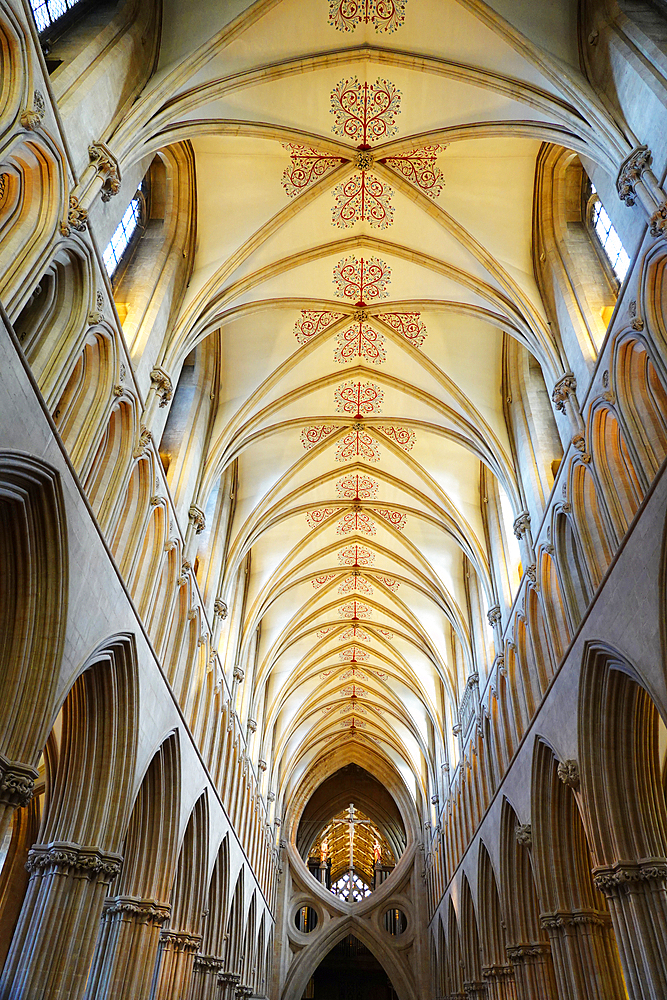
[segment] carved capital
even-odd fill
[[[267,794],[267,802],[271,803],[275,801],[275,792],[271,791],[270,790]]]
[[[40,91],[35,90],[33,94],[33,99],[32,106],[24,108],[20,116],[20,124],[25,129],[34,131],[41,126],[46,110],[46,106],[44,98]]]
[[[263,759],[259,759],[258,762],[257,766],[259,771],[264,773],[267,769],[267,761]]]
[[[540,923],[543,928],[553,933],[579,926],[586,927],[596,926],[601,927],[609,926],[610,916],[591,909],[580,909],[572,911],[559,911],[552,913],[545,913],[540,915]]]
[[[151,899],[146,899],[128,896],[109,897],[105,900],[102,918],[108,920],[115,917],[120,920],[130,921],[140,924],[152,924],[158,926],[164,924],[169,917],[171,910],[170,905]]]
[[[113,195],[117,194],[120,188],[121,176],[118,161],[107,145],[102,142],[96,142],[88,146],[90,163],[95,167],[97,175],[103,177],[102,201],[108,202]]]
[[[572,372],[568,372],[556,382],[552,391],[552,400],[557,411],[565,412],[565,403],[571,395],[576,393],[577,384],[576,379]]]
[[[485,979],[489,980],[502,981],[513,980],[514,976],[514,971],[510,965],[491,965],[482,967],[482,974]]]
[[[247,727],[249,732],[254,734],[257,730],[258,725],[256,720],[249,718],[247,722]]]
[[[88,216],[87,210],[81,207],[78,198],[74,195],[70,195],[67,219],[61,224],[60,229],[61,234],[66,236],[70,235],[72,229],[80,232],[84,232],[86,228]]]
[[[576,760],[572,759],[567,759],[558,763],[557,772],[559,778],[565,785],[574,789],[578,789],[580,782],[580,778],[578,764]]]
[[[534,563],[527,566],[525,572],[527,577],[531,583],[536,584],[536,566]]]
[[[483,982],[468,981],[463,983],[465,996],[469,1000],[486,1000],[487,994],[487,984]]]
[[[586,446],[585,435],[582,433],[576,433],[572,438],[572,443],[575,448],[581,455],[582,462],[590,462],[591,456],[586,450]]]
[[[667,234],[667,203],[663,202],[650,217],[650,235],[656,239]],[[636,328],[633,322],[633,328],[638,329]],[[643,328],[643,322],[640,328]]]
[[[224,621],[228,615],[228,608],[226,603],[219,597],[215,599],[214,606],[214,614],[219,617]]]
[[[240,985],[236,987],[235,991],[235,995],[238,1000],[247,1000],[254,992],[252,987]]]
[[[163,946],[174,952],[189,953],[194,953],[199,949],[202,939],[200,935],[189,934],[189,932],[167,929],[160,932],[160,940],[163,944]]]
[[[194,960],[194,973],[209,973],[220,972],[224,966],[224,960],[220,957],[197,954]]]
[[[173,386],[169,375],[159,366],[155,366],[150,373],[151,382],[155,386],[157,395],[160,399],[159,408],[165,407],[171,399],[173,394]]]
[[[27,805],[32,800],[35,779],[38,775],[38,771],[29,765],[16,761],[12,761],[0,754],[0,804],[13,808],[19,808]]]
[[[138,458],[145,454],[149,449],[150,445],[152,442],[152,433],[143,425],[141,425],[139,438],[137,444],[133,450],[133,457]]]
[[[621,861],[611,866],[603,866],[593,870],[593,879],[596,887],[608,897],[626,894],[635,886],[643,882],[653,882],[662,883],[662,888],[667,880],[667,858],[654,858],[637,861]]]
[[[534,964],[541,963],[549,952],[550,947],[547,943],[537,942],[532,942],[528,944],[521,944],[507,949],[507,954],[512,965],[523,964]]]
[[[197,505],[193,504],[189,507],[188,516],[190,522],[195,528],[195,533],[198,534],[202,533],[206,525],[205,514]]]
[[[646,145],[639,145],[631,153],[623,162],[620,168],[616,183],[619,198],[629,206],[635,205],[636,186],[645,170],[650,169],[652,162],[652,154]]]
[[[499,605],[495,605],[489,609],[487,613],[487,618],[490,626],[494,627],[501,624],[502,617],[501,610]]]
[[[244,675],[244,671],[240,666],[235,666],[233,672],[233,680],[240,683],[244,679],[245,673]]]
[[[50,875],[54,874],[86,878],[109,884],[120,872],[123,860],[120,855],[102,852],[94,848],[82,847],[71,843],[64,842],[47,845],[35,845],[29,852],[25,867],[31,875]]]
[[[532,829],[531,824],[519,824],[515,829],[515,834],[517,843],[522,846],[531,847],[532,845]]]
[[[515,537],[520,540],[529,528],[531,523],[530,513],[525,510],[520,512],[513,522],[513,529]]]

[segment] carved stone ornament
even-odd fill
[[[527,566],[525,572],[527,577],[531,583],[536,584],[536,566],[534,563]]]
[[[32,107],[27,107],[21,112],[20,119],[21,126],[26,129],[33,131],[40,127],[46,112],[46,106],[44,98],[40,91],[34,90]]]
[[[239,998],[239,1000],[246,1000],[253,995],[254,991],[252,987],[246,986],[237,986],[235,992],[236,998]]]
[[[219,617],[224,621],[228,615],[228,608],[226,603],[220,598],[216,598],[214,604],[214,614]]]
[[[583,462],[588,463],[592,457],[586,450],[586,443],[584,433],[577,433],[572,438],[572,443],[576,450],[580,453],[581,459]]]
[[[540,923],[543,928],[549,931],[559,931],[578,926],[595,926],[602,927],[609,926],[611,921],[610,916],[591,909],[582,909],[571,911],[559,911],[552,913],[545,913],[540,915]]]
[[[233,680],[240,683],[244,679],[245,673],[244,675],[244,671],[240,666],[236,666],[233,671]]]
[[[510,965],[491,965],[482,967],[482,975],[485,979],[500,980],[513,980],[514,975],[514,971]]]
[[[171,909],[169,904],[158,902],[153,899],[145,899],[129,896],[108,897],[105,901],[102,915],[103,919],[109,920],[114,917],[124,920],[131,920],[135,923],[142,924],[152,924],[160,927],[169,917]]]
[[[94,848],[82,847],[66,842],[47,845],[35,845],[29,852],[25,867],[31,875],[72,875],[96,880],[109,884],[120,872],[123,860],[121,856],[99,851]]]
[[[658,238],[667,234],[667,203],[662,203],[650,217],[650,233],[654,238]]]
[[[206,973],[217,972],[223,969],[224,965],[224,959],[218,957],[198,954],[194,960],[194,969],[195,973]]]
[[[124,393],[124,387],[120,384],[116,384],[113,388],[113,395],[116,397],[121,397]]]
[[[487,986],[486,982],[465,981],[463,985],[465,996],[468,1000],[486,1000],[487,994]]]
[[[197,535],[202,533],[206,526],[205,514],[198,506],[193,504],[189,507],[188,516],[190,522],[195,528],[195,532]]]
[[[120,188],[121,176],[118,161],[105,143],[97,142],[88,146],[90,162],[95,168],[98,175],[103,178],[102,201],[108,202],[113,195],[117,194]]]
[[[368,150],[360,150],[355,154],[354,163],[355,167],[360,170],[371,170],[374,164],[374,157],[372,151]]]
[[[559,778],[565,785],[574,789],[578,788],[580,783],[580,778],[578,764],[576,760],[572,759],[567,759],[558,763],[557,772]]]
[[[532,845],[532,829],[531,824],[518,824],[515,830],[515,834],[517,843],[522,846],[531,847]]]
[[[139,439],[133,451],[133,458],[139,458],[148,451],[152,440],[151,432],[143,425],[141,425]]]
[[[259,759],[257,765],[259,771],[264,773],[267,769],[267,761],[263,759]]]
[[[258,725],[256,720],[252,719],[248,719],[247,726],[249,732],[254,734],[257,730]]]
[[[654,882],[662,883],[663,889],[667,878],[667,858],[653,858],[637,862],[621,861],[612,866],[599,867],[593,871],[593,879],[596,887],[607,896],[623,894],[627,892],[633,883],[644,882]]]
[[[572,372],[568,372],[556,382],[552,391],[552,400],[557,411],[565,412],[565,402],[576,392],[577,384],[576,379]]]
[[[439,801],[439,795],[435,794],[431,796],[431,802],[433,805],[437,805]]]
[[[530,527],[531,520],[529,512],[524,510],[520,512],[513,522],[513,533],[519,541]]]
[[[173,386],[169,376],[160,366],[155,366],[150,373],[151,382],[155,386],[157,395],[160,400],[159,406],[162,408],[166,406],[171,399],[173,394]]]
[[[62,235],[67,236],[74,230],[83,233],[86,229],[88,214],[86,210],[80,206],[79,199],[74,195],[70,195],[68,212],[66,221],[60,224],[60,231]]]
[[[490,626],[494,627],[501,624],[502,617],[501,610],[499,605],[495,605],[489,609],[487,613],[487,618]]]
[[[507,949],[507,956],[512,964],[527,964],[539,962],[541,963],[550,950],[550,945],[546,943],[532,942],[534,943],[518,945]]]
[[[652,163],[652,154],[646,145],[639,145],[631,153],[623,162],[619,171],[616,184],[619,197],[627,206],[635,205],[636,185],[641,179],[643,172],[650,168]]]
[[[196,935],[183,931],[178,931],[167,929],[160,932],[160,939],[163,944],[168,947],[170,951],[175,952],[195,953],[199,949],[202,939],[201,935]]]
[[[0,754],[0,804],[13,808],[19,808],[27,805],[32,799],[35,779],[38,775],[38,771],[32,767],[17,761],[11,761]]]
[[[266,799],[267,797],[267,802],[271,803],[275,801],[275,792],[271,791],[270,790],[267,794]]]

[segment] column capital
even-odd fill
[[[531,520],[530,513],[526,510],[522,510],[513,521],[513,531],[516,538],[520,540],[529,529],[531,524]]]
[[[579,926],[594,926],[605,927],[610,925],[611,921],[610,914],[591,909],[580,909],[571,911],[557,911],[550,913],[544,913],[540,915],[540,925],[549,932]]]
[[[512,965],[530,963],[544,960],[545,956],[550,953],[550,947],[548,943],[544,942],[530,942],[532,943],[521,944],[507,948],[507,954]]]
[[[557,772],[559,779],[568,787],[575,789],[579,788],[580,780],[578,762],[574,759],[567,759],[558,763]]]
[[[227,617],[228,613],[228,608],[226,603],[219,597],[214,600],[214,614],[224,621]]]
[[[121,176],[118,160],[107,145],[101,141],[90,144],[88,148],[90,162],[94,167],[98,176],[103,177],[103,182],[101,198],[103,202],[108,202],[113,195],[117,194],[120,188]]]
[[[247,1000],[254,992],[253,988],[249,986],[240,985],[236,987],[235,993],[235,997],[239,1000]]]
[[[171,946],[171,950],[177,952],[185,952],[192,953],[197,952],[201,944],[202,939],[201,935],[197,935],[184,931],[178,931],[169,929],[161,930],[160,936],[160,940],[163,944]]]
[[[572,372],[567,372],[555,382],[552,392],[552,400],[556,409],[561,412],[565,412],[565,403],[570,397],[576,393],[577,385],[576,378]]]
[[[156,389],[157,395],[160,399],[159,408],[165,407],[171,399],[173,394],[173,385],[170,377],[166,371],[158,366],[154,366],[150,374],[151,382]]]
[[[621,165],[617,178],[616,184],[619,197],[626,205],[631,206],[635,204],[636,186],[645,170],[650,169],[652,162],[652,154],[647,145],[640,145],[633,150]]]
[[[224,966],[224,959],[216,956],[197,954],[194,960],[194,971],[202,973],[221,972]]]
[[[494,627],[501,624],[502,619],[502,615],[500,605],[496,604],[487,611],[487,618],[490,626]]]
[[[202,534],[206,526],[205,512],[195,504],[193,504],[189,507],[188,516],[189,522],[194,526],[196,535]]]
[[[515,834],[517,843],[522,846],[531,847],[532,845],[532,829],[531,824],[527,823],[528,824],[519,824],[515,829]]]
[[[667,858],[652,858],[639,861],[620,861],[610,866],[601,866],[593,869],[593,879],[596,887],[607,896],[623,894],[631,890],[633,885],[643,882],[667,882]]]
[[[32,799],[35,780],[38,776],[38,771],[31,766],[18,761],[10,760],[0,754],[0,805],[8,806],[12,808],[19,808],[28,804]]]
[[[171,905],[150,899],[129,896],[108,897],[105,901],[102,915],[102,919],[110,919],[117,916],[120,920],[131,920],[136,923],[143,924],[150,924],[161,926],[169,917],[171,910]]]
[[[35,845],[29,852],[25,867],[30,874],[47,875],[56,874],[83,877],[109,883],[120,873],[123,859],[120,855],[104,852],[94,847],[84,847],[68,842],[59,842],[48,845]]]

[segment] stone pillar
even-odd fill
[[[86,993],[88,1000],[116,1000],[121,997],[136,1000],[149,1000],[159,943],[160,929],[169,917],[170,906],[152,899],[145,899],[129,896],[116,896],[105,899],[102,915],[102,923]]]
[[[629,207],[639,202],[648,218],[650,226],[650,234],[654,237],[664,237],[667,233],[667,197],[652,170],[652,154],[646,145],[640,145],[634,149],[622,163],[616,182],[619,196]]]
[[[13,814],[16,809],[27,805],[32,798],[35,779],[38,775],[38,771],[29,765],[16,761],[9,760],[0,754],[0,843],[2,843],[6,831],[12,820]]]
[[[240,985],[236,987],[235,996],[236,1000],[248,1000],[252,995],[254,991],[252,987],[248,986]]]
[[[468,981],[464,983],[464,991],[466,1000],[487,1000],[487,987],[485,982]]]
[[[216,1000],[235,1000],[236,987],[240,981],[240,975],[227,972],[223,972],[218,975],[218,991]]]
[[[582,909],[577,911],[542,914],[539,920],[549,935],[555,974],[560,996],[578,1000],[624,1000],[626,995],[618,961],[611,938],[611,921],[608,913]]]
[[[224,968],[224,960],[218,957],[199,954],[195,956],[192,983],[192,989],[189,1000],[216,1000],[218,985],[218,976]]]
[[[550,949],[547,943],[539,941],[514,946],[508,949],[508,957],[513,968],[518,1000],[558,1000],[550,961]]]
[[[30,850],[26,867],[30,875],[25,899],[0,981],[0,999],[5,1000],[18,1000],[22,998],[60,997],[75,1000],[83,996],[94,951],[104,900],[111,882],[119,873],[122,862],[120,855],[105,853],[93,847],[84,847],[70,843],[55,843],[48,845],[37,845]]]
[[[155,986],[151,1000],[174,1000],[187,997],[193,972],[194,958],[201,944],[201,936],[182,931],[166,929],[160,932],[160,945]]]
[[[593,873],[595,885],[605,896],[609,906],[628,994],[631,1000],[656,1000],[667,997],[667,858],[658,858],[639,861],[626,861],[595,869]]]
[[[585,427],[576,394],[577,384],[576,378],[572,372],[566,372],[555,384],[552,391],[552,401],[556,410],[565,414],[569,420],[573,441],[585,434]]]
[[[482,974],[486,983],[488,1000],[516,1000],[517,997],[514,976],[514,969],[510,966],[493,965],[482,967]]]

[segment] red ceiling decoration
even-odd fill
[[[386,629],[378,627],[377,631],[387,639],[394,639],[394,633]]]
[[[302,443],[305,449],[309,450],[329,436],[336,428],[334,425],[317,425],[302,429],[301,436]]]
[[[385,520],[398,530],[403,530],[407,522],[407,517],[404,513],[394,510],[386,508],[373,508],[374,512]]]
[[[378,462],[380,458],[379,448],[374,438],[363,427],[355,427],[338,441],[335,459],[340,462],[362,459],[371,462]]]
[[[378,318],[383,321],[402,336],[415,347],[421,347],[427,335],[425,324],[421,321],[419,312],[403,313],[396,312],[394,313],[384,313],[378,314]]]
[[[438,154],[445,148],[438,145],[425,146],[397,156],[384,158],[379,161],[391,167],[400,173],[422,192],[434,199],[439,196],[444,185],[444,175],[436,162]]]
[[[397,425],[384,425],[377,428],[380,431],[387,437],[406,451],[412,450],[416,439],[415,432]]]
[[[339,522],[337,528],[337,534],[348,534],[358,532],[369,535],[375,535],[377,530],[375,524],[367,511],[356,508],[345,513]]]
[[[340,384],[334,392],[334,401],[336,405],[336,412],[360,418],[381,413],[381,405],[385,394],[376,383],[351,380]]]
[[[317,335],[336,321],[342,318],[343,314],[332,312],[325,310],[302,310],[301,315],[295,324],[294,329],[294,333],[298,342],[302,345],[307,343]]]
[[[336,119],[331,131],[355,145],[368,148],[369,143],[388,138],[397,132],[395,118],[400,112],[401,93],[393,83],[383,78],[378,78],[374,83],[360,82],[356,76],[339,81],[331,93],[331,112]]]
[[[345,363],[356,358],[362,358],[369,363],[378,365],[386,362],[385,338],[383,334],[375,330],[360,318],[344,331],[339,331],[336,337],[336,345],[334,349],[334,360],[338,363]]]
[[[310,528],[317,527],[339,512],[339,508],[331,507],[323,507],[321,508],[315,509],[306,513],[306,520]]]
[[[290,143],[282,145],[290,154],[290,163],[283,173],[282,178],[282,184],[288,196],[293,197],[304,190],[345,161],[340,157],[329,155],[312,148]]]
[[[338,608],[339,617],[347,619],[360,619],[372,617],[372,609],[363,603],[355,599],[346,603]]]
[[[311,581],[314,589],[319,589],[327,583],[335,578],[335,574],[322,574]]]
[[[340,660],[355,662],[368,660],[370,656],[369,652],[358,646],[353,646],[338,653]]]
[[[337,626],[331,625],[322,628],[317,631],[316,634],[318,637],[323,638],[325,637],[333,631],[334,631]]]
[[[352,639],[362,642],[371,642],[371,637],[364,629],[357,625],[352,626],[354,627],[349,628],[341,634],[340,638],[343,640]]]
[[[347,32],[354,31],[358,24],[372,24],[377,32],[393,33],[404,23],[407,0],[329,0],[329,24],[338,30]]]
[[[393,191],[388,184],[366,170],[356,172],[333,188],[334,204],[332,208],[332,224],[338,228],[351,228],[358,222],[367,222],[372,228],[385,229],[392,224],[394,211],[391,201]]]
[[[373,596],[373,586],[364,578],[356,574],[347,578],[339,585],[338,590],[339,594],[354,593],[361,593],[369,596]]]
[[[366,500],[373,499],[377,494],[380,485],[371,477],[362,474],[356,473],[338,479],[335,485],[339,496],[346,499],[359,500]]]
[[[375,559],[375,554],[368,548],[362,545],[357,544],[353,544],[339,551],[338,556],[339,563],[343,565],[356,566],[367,566],[372,564]]]
[[[358,306],[363,306],[388,297],[387,286],[391,279],[391,268],[387,263],[377,257],[365,258],[357,258],[352,255],[338,262],[333,268],[333,281],[336,286],[335,294],[340,298],[355,302]]]
[[[397,580],[392,577],[383,575],[381,576],[377,576],[376,578],[378,582],[394,593],[398,591],[400,584]]]

